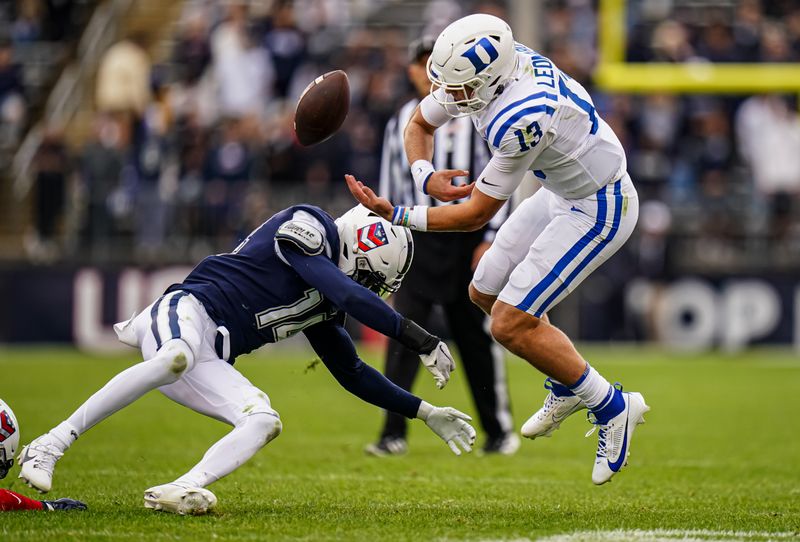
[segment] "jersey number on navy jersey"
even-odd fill
[[[290,337],[312,325],[332,318],[333,314],[326,311],[319,312],[319,306],[325,301],[319,291],[315,289],[307,289],[299,300],[291,304],[273,308],[256,314],[256,321],[259,329],[270,328],[275,341]]]

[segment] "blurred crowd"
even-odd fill
[[[146,35],[130,35],[104,54],[97,77],[92,138],[81,148],[68,148],[58,130],[48,131],[37,159],[37,238],[41,243],[63,234],[75,240],[72,252],[98,259],[135,258],[140,262],[194,259],[209,252],[224,250],[272,212],[297,201],[317,202],[336,214],[352,204],[341,182],[344,172],[356,172],[364,180],[377,180],[383,127],[396,108],[412,94],[405,75],[406,45],[414,37],[407,28],[364,23],[350,12],[351,2],[335,0],[210,1],[187,1],[167,58],[152,59]],[[751,96],[606,95],[592,87],[591,74],[596,61],[596,2],[589,0],[548,0],[542,9],[541,48],[560,68],[588,86],[599,110],[627,147],[630,171],[639,189],[643,205],[636,256],[643,274],[666,275],[673,267],[717,262],[733,266],[744,253],[763,261],[776,249],[779,257],[800,242],[797,199],[800,189],[800,129],[796,96]],[[668,62],[797,62],[800,58],[800,3],[787,1],[730,0],[704,4],[645,0],[629,3],[629,60]],[[344,127],[335,137],[311,149],[304,149],[293,139],[292,116],[297,97],[314,77],[332,69],[345,69],[351,81],[352,107]],[[433,0],[420,15],[426,33],[434,35],[450,21],[474,9],[508,17],[503,3]]]
[[[12,150],[18,142],[31,116],[35,115],[38,102],[45,87],[52,81],[66,52],[79,36],[91,7],[97,3],[93,0],[6,0],[0,3],[0,153]],[[0,156],[0,166],[5,166],[5,160]]]
[[[253,2],[187,1],[177,32],[173,37],[170,57],[156,63],[149,54],[152,45],[143,34],[132,35],[111,47],[101,60],[96,84],[93,135],[82,149],[67,149],[59,132],[48,133],[36,163],[40,197],[37,201],[38,233],[31,251],[49,255],[47,235],[55,234],[53,216],[61,216],[78,242],[73,251],[100,260],[136,257],[140,262],[194,259],[211,251],[222,251],[276,210],[300,201],[316,202],[336,214],[352,205],[342,188],[343,173],[357,171],[366,179],[377,178],[383,125],[411,89],[405,79],[406,32],[399,30],[351,28],[347,2],[328,0]],[[335,68],[346,70],[350,78],[352,106],[344,128],[332,139],[309,150],[296,143],[292,122],[295,102],[305,87],[318,75]],[[64,197],[53,204],[53,180],[60,170]],[[70,180],[76,180],[77,190],[69,190]],[[68,208],[73,216],[62,216]]]

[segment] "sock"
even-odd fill
[[[569,386],[570,390],[584,402],[600,423],[605,423],[609,420],[623,411],[625,407],[624,399],[621,392],[615,388],[591,366],[587,363],[585,372],[573,385]]]
[[[213,445],[206,453],[199,463],[188,472],[173,482],[186,487],[204,487],[229,474],[247,461],[261,448],[280,434],[281,424],[280,420],[273,414],[260,413],[248,416],[235,426],[233,430]]]
[[[557,397],[573,396],[575,395],[570,388],[566,386],[558,381],[552,378],[547,378],[546,381],[550,383],[549,388],[546,384],[546,387]]]
[[[63,451],[83,433],[107,417],[133,402],[146,393],[161,386],[175,382],[180,376],[193,362],[193,355],[185,342],[178,340],[171,340],[163,345],[155,357],[130,367],[117,375],[79,407],[67,420],[51,431],[55,446],[63,446]],[[182,352],[185,357],[178,357]]]
[[[49,435],[54,440],[52,444],[56,445],[62,452],[66,451],[78,438],[79,434],[69,421],[64,421],[49,431]]]

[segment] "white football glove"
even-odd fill
[[[442,389],[449,381],[451,371],[455,370],[455,363],[451,354],[447,346],[443,341],[439,341],[436,347],[429,353],[420,355],[421,362],[433,376],[438,389]]]
[[[471,452],[476,436],[476,430],[467,422],[471,421],[471,417],[451,407],[435,407],[423,401],[420,406],[418,417],[424,420],[427,426],[435,433],[446,442],[455,455],[461,455],[462,451]]]

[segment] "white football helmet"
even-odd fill
[[[453,117],[466,116],[482,110],[499,92],[515,72],[517,60],[513,36],[510,26],[502,19],[486,14],[474,14],[462,18],[452,23],[443,30],[437,39],[427,64],[427,74],[432,83],[431,92],[437,102],[445,106]],[[439,86],[445,90],[445,99],[433,93]],[[455,93],[462,94],[457,100]]]
[[[4,478],[13,465],[16,452],[18,448],[20,439],[17,421],[13,412],[6,403],[0,400],[0,479]]]
[[[343,272],[357,282],[381,296],[385,297],[398,290],[403,278],[409,269],[413,258],[413,241],[410,231],[406,228],[393,225],[362,205],[358,205],[335,220],[340,238],[340,250],[338,266]]]

